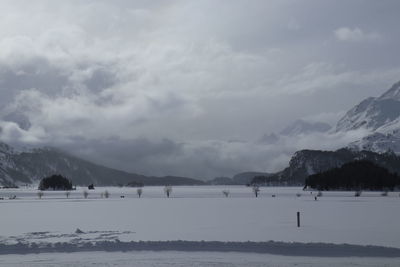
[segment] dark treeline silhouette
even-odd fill
[[[293,186],[304,185],[306,178],[310,175],[323,172],[334,168],[338,168],[346,163],[362,159],[367,160],[387,169],[400,175],[400,157],[390,150],[384,153],[378,153],[364,150],[358,151],[346,148],[343,148],[335,151],[309,150],[301,150],[296,152],[291,159],[288,167],[281,171],[270,175],[262,175],[265,179],[253,179],[252,183],[270,185],[288,185]],[[257,177],[261,175],[253,175]]]
[[[71,181],[61,175],[52,175],[52,176],[44,178],[40,181],[39,188],[39,190],[71,190],[73,189]]]
[[[144,185],[144,183],[135,181],[133,181],[129,183],[128,182],[127,186],[132,187],[143,187]]]
[[[400,177],[395,173],[391,173],[386,169],[375,164],[369,161],[361,160],[363,161],[355,161],[344,164],[340,168],[336,168],[306,177],[305,188],[307,187],[320,190],[393,190],[400,185]]]
[[[284,181],[282,181],[281,182],[280,177],[272,175],[273,176],[256,176],[251,180],[250,185],[256,185],[275,186],[283,186],[288,184]]]

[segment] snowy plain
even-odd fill
[[[199,241],[252,242],[282,241],[290,245],[294,242],[304,243],[349,244],[365,246],[369,245],[396,248],[400,248],[400,198],[398,192],[389,192],[388,196],[381,196],[381,192],[363,192],[360,197],[355,197],[353,192],[325,192],[315,202],[314,197],[317,192],[304,191],[297,187],[262,187],[259,198],[255,198],[251,188],[243,186],[175,186],[170,198],[166,197],[162,187],[144,187],[142,197],[138,198],[135,188],[99,187],[94,190],[79,188],[71,193],[68,199],[63,191],[46,191],[40,200],[36,188],[0,189],[0,213],[0,245],[21,245],[21,254],[25,244],[58,244],[53,253],[18,255],[17,259],[10,254],[19,253],[16,249],[2,253],[0,263],[4,266],[13,265],[13,259],[21,263],[26,260],[26,266],[32,266],[37,258],[44,266],[51,266],[54,257],[65,260],[65,264],[73,265],[63,253],[63,244],[73,244],[77,246],[99,242],[166,241],[173,240]],[[231,266],[246,266],[238,252],[177,252],[158,251],[154,261],[151,266],[167,266],[163,257],[169,258],[174,253],[178,253],[176,265],[184,266],[185,258],[198,262],[198,266],[229,266],[223,264],[231,262]],[[138,258],[146,262],[146,257],[151,254],[112,252],[93,252],[94,248],[89,251],[73,253],[84,258],[102,256],[106,262],[121,254],[129,258]],[[276,263],[286,256],[273,255],[263,256],[246,252],[247,257],[255,259],[253,266],[287,266],[276,264],[268,265],[266,259],[276,259]],[[398,266],[400,258],[380,259],[388,266]],[[214,255],[215,259],[207,264],[201,261],[201,254]],[[289,256],[297,249],[291,248],[285,259],[294,262],[303,258]],[[296,214],[299,210],[301,214],[301,228],[296,226]],[[366,266],[361,258],[350,261],[357,266]],[[315,266],[312,259],[306,257],[307,266]],[[323,254],[325,262],[333,266],[329,257]],[[110,194],[110,198],[100,197],[107,190]],[[229,190],[229,198],[222,194],[222,190]],[[83,196],[83,190],[89,193],[87,200]],[[17,199],[8,199],[15,195]]]
[[[72,255],[69,253],[52,253],[17,255],[9,255],[1,256],[0,261],[0,265],[5,266],[23,266],[42,267],[59,266],[63,267],[70,266],[110,266],[129,267],[133,266],[138,267],[170,267],[174,266],[183,267],[191,266],[198,267],[244,267],[248,266],[255,267],[286,267],[290,266],[303,267],[318,267],[322,266],[337,267],[396,267],[400,266],[400,258],[384,258],[352,257],[343,258],[315,257],[300,257],[273,255],[258,254],[254,253],[236,253],[228,252],[224,253],[206,252],[181,252],[177,251],[167,252],[160,252],[142,251],[140,252],[79,252]]]

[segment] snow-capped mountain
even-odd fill
[[[386,92],[379,97],[371,97],[364,100],[346,113],[344,117],[339,120],[336,127],[336,132],[343,131],[355,130],[362,128],[372,131],[379,131],[379,128],[383,127],[391,123],[400,118],[400,82],[397,82]]]
[[[395,155],[400,155],[400,82],[397,82],[387,91],[379,97],[371,97],[364,100],[346,113],[344,117],[339,120],[335,129],[336,133],[357,130],[364,130],[366,134],[363,138],[348,145],[348,147],[333,151],[307,150],[297,151],[290,160],[289,166],[282,171],[271,176],[270,179],[289,184],[302,184],[307,176],[334,168],[339,167],[345,163],[356,160],[362,159],[371,161],[393,172],[400,173],[400,157]],[[280,133],[283,135],[298,135],[302,133],[309,133],[308,129],[319,129],[324,130],[323,127],[311,127],[307,128],[307,123],[298,122],[290,126]]]
[[[381,153],[389,151],[393,151],[397,154],[400,154],[400,123],[397,128],[393,130],[388,130],[386,127],[378,128],[375,132],[364,137],[360,140],[350,143],[349,146],[350,148],[360,150],[368,150],[377,152]]]
[[[360,140],[354,142],[349,145],[352,149],[367,150],[378,152],[385,152],[391,150],[398,154],[400,153],[400,82],[397,82],[386,92],[379,97],[375,98],[371,97],[366,99],[346,113],[346,114],[338,123],[336,129],[337,132],[361,129],[365,129],[369,134],[364,137]]]
[[[281,135],[286,136],[296,136],[304,134],[304,135],[317,132],[326,132],[330,130],[332,128],[329,124],[321,122],[312,122],[299,119],[294,122],[285,128],[280,132]]]
[[[163,185],[167,184],[174,185],[182,184],[184,185],[205,184],[201,181],[184,177],[175,177],[171,176],[161,177],[151,177],[133,173],[126,172],[98,165],[53,148],[46,148],[23,151],[17,151],[8,145],[0,142],[0,185],[5,186],[11,186],[23,184],[34,184],[39,182],[44,177],[55,174],[60,174],[70,179],[74,185],[86,185],[90,184],[101,185],[122,185],[133,184],[156,185]]]
[[[316,122],[308,121],[301,119],[299,119],[290,124],[277,134],[273,133],[268,134],[264,134],[258,141],[259,143],[266,144],[277,144],[282,137],[297,137],[302,135],[306,135],[314,133],[323,133],[328,132],[332,128],[329,124],[322,122]]]

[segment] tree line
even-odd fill
[[[380,190],[378,191],[393,190],[400,187],[400,178],[398,174],[389,172],[388,170],[369,161],[363,160],[346,163],[339,168],[334,168],[323,172],[308,176],[305,182],[305,188],[310,188],[320,190]]]

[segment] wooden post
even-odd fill
[[[300,227],[300,212],[297,212],[297,227]]]

